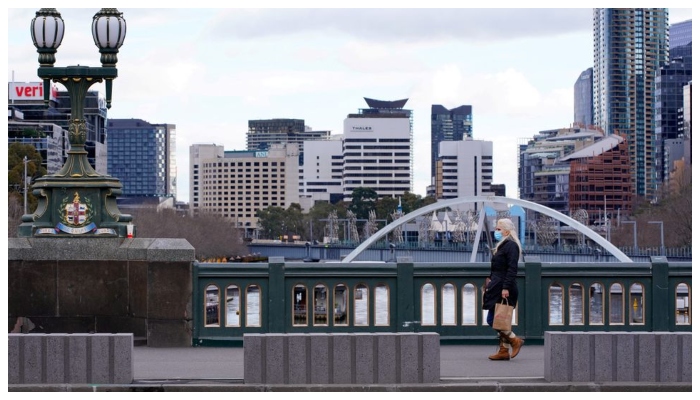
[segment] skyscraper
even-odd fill
[[[671,62],[657,70],[655,81],[655,100],[654,104],[655,118],[655,133],[654,144],[656,162],[655,179],[655,188],[659,189],[663,184],[668,182],[673,162],[679,160],[683,157],[682,151],[669,151],[668,144],[679,145],[682,150],[683,128],[682,123],[684,107],[684,88],[692,79],[692,44],[673,47],[670,51]]]
[[[592,77],[593,73],[593,68],[589,68],[581,73],[574,86],[574,121],[579,127],[586,128],[593,124],[593,81]]]
[[[681,22],[670,25],[669,30],[669,49],[672,49],[678,46],[686,45],[692,42],[692,20],[687,20]]]
[[[175,138],[176,130],[174,124],[152,124],[140,119],[110,119],[107,126],[108,134],[108,161],[107,166],[108,174],[119,179],[123,186],[123,197],[175,197],[177,173],[176,166]]]
[[[653,195],[655,171],[654,124],[654,82],[656,70],[668,62],[668,10],[663,8],[629,8],[625,9],[597,8],[594,11],[594,47],[593,94],[594,124],[598,126],[608,135],[617,133],[625,135],[628,139],[631,168],[631,179],[634,193],[651,199]]]
[[[411,162],[412,158],[411,110],[402,109],[408,99],[393,101],[384,101],[365,98],[370,108],[360,109],[358,114],[349,114],[344,122],[344,130],[342,145],[344,165],[343,172],[343,191],[345,200],[349,201],[355,188],[362,187],[374,189],[379,198],[388,197],[396,198],[411,190],[412,174]]]
[[[431,110],[431,177],[433,181],[436,175],[436,163],[439,157],[439,144],[443,141],[460,141],[472,138],[473,131],[472,128],[472,105],[463,105],[449,110],[441,105],[432,105]]]

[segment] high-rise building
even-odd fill
[[[593,124],[593,68],[589,68],[581,73],[574,86],[574,123],[578,126],[584,128],[591,127]]]
[[[436,177],[436,163],[438,159],[440,142],[445,141],[459,141],[471,139],[473,135],[472,105],[463,105],[449,110],[441,105],[432,105],[431,110],[431,178]]]
[[[268,150],[271,144],[288,143],[295,143],[299,146],[300,163],[303,163],[304,145],[304,141],[323,140],[327,140],[330,136],[330,131],[315,131],[305,125],[304,119],[271,119],[267,120],[248,120],[247,145],[247,150]]]
[[[172,124],[152,124],[140,119],[110,119],[107,126],[108,134],[108,174],[121,180],[123,187],[122,197],[169,197],[174,199],[177,193],[176,186],[177,180],[176,157],[176,126]]]
[[[635,195],[652,198],[655,184],[654,101],[654,82],[656,70],[668,62],[668,10],[664,8],[595,8],[593,21],[594,29],[593,104],[594,113],[593,124],[602,128],[605,135],[622,134],[627,137],[629,148],[632,184]]]
[[[467,196],[475,196],[492,195],[493,163],[493,142],[489,141],[468,139],[460,141],[441,141],[439,147],[439,156],[436,165],[436,200],[450,199]]]
[[[655,159],[655,189],[660,189],[663,184],[668,183],[670,172],[674,162],[683,157],[682,152],[667,150],[667,144],[682,145],[682,141],[675,140],[683,137],[683,127],[682,123],[684,106],[684,88],[692,79],[692,44],[673,47],[670,52],[671,62],[657,70],[655,81],[655,100],[654,104],[655,118],[655,136],[654,141]]]
[[[343,192],[345,201],[350,201],[354,189],[359,187],[372,188],[380,198],[387,197],[400,197],[405,191],[412,192],[412,135],[411,110],[404,110],[403,107],[408,99],[396,101],[382,101],[365,98],[370,108],[360,110],[359,114],[349,114],[344,123],[344,131],[342,143],[344,167],[343,172]]]
[[[611,220],[630,215],[632,204],[632,186],[629,179],[630,171],[629,156],[627,142],[623,137],[616,135],[609,135],[581,149],[561,158],[562,162],[570,163],[570,170],[568,182],[569,207],[573,215],[582,209],[588,217],[587,224],[609,227]]]
[[[688,44],[692,42],[692,20],[688,20],[676,23],[669,26],[669,48],[672,49],[678,46],[683,46]]]
[[[190,146],[190,214],[195,215],[202,212],[214,213],[228,220],[235,226],[245,229],[246,237],[251,237],[257,229],[257,211],[273,206],[287,208],[293,203],[299,203],[298,156],[298,146],[294,143],[272,144],[267,151],[224,151],[224,147],[213,144],[197,144]]]

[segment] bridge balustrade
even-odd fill
[[[489,263],[415,263],[409,258],[400,257],[397,263],[365,262],[343,263],[312,263],[286,262],[280,257],[272,257],[269,263],[196,263],[193,269],[194,345],[241,345],[244,333],[380,332],[438,332],[442,341],[492,341],[495,333],[486,323],[486,311],[481,309],[483,286],[490,269]],[[527,257],[519,269],[518,281],[520,298],[513,317],[514,331],[529,340],[542,341],[545,331],[692,331],[691,289],[692,285],[691,262],[668,262],[665,257],[652,257],[648,263],[543,263],[536,257]]]

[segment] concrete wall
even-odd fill
[[[192,346],[192,264],[194,260],[194,249],[185,239],[148,239],[62,237],[58,238],[10,238],[8,254],[8,332],[59,333],[131,333],[136,337],[146,338],[149,347],[167,347]]]
[[[17,384],[131,384],[134,376],[133,343],[133,334],[8,334],[8,384]]]
[[[399,383],[438,383],[440,379],[440,336],[436,333],[331,333],[301,334],[244,334],[244,380],[246,384],[373,384]]]
[[[545,380],[552,382],[692,382],[692,332],[545,332],[544,347],[544,366]]]

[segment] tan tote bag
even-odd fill
[[[495,310],[493,324],[493,329],[497,330],[508,331],[512,331],[512,324],[513,306],[509,305],[508,300],[503,298],[501,302],[495,305]]]

